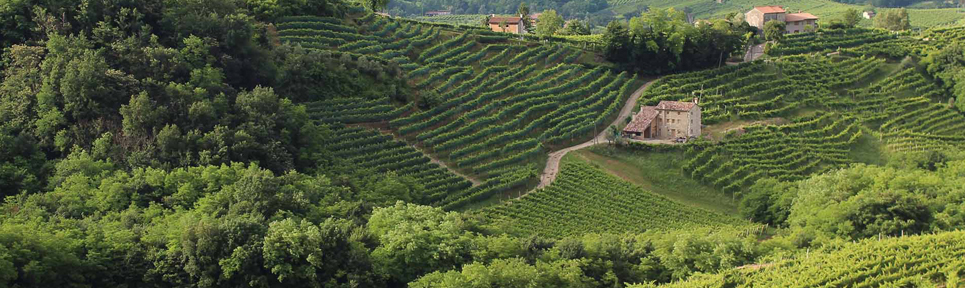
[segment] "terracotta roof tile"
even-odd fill
[[[624,132],[643,133],[650,125],[657,115],[656,107],[652,106],[642,106],[641,111],[636,114],[631,121],[623,130]]]
[[[776,13],[785,13],[785,10],[780,6],[757,6],[753,9],[755,9],[765,14]]]
[[[656,107],[656,109],[661,110],[684,111],[690,111],[696,104],[692,102],[665,101],[660,101]]]
[[[792,14],[787,14],[785,18],[786,23],[787,22],[791,22],[807,20],[816,20],[819,18],[818,17],[809,13],[794,13]]]
[[[508,24],[519,24],[521,21],[521,17],[492,17],[488,20],[490,24],[499,24],[503,22],[504,21]]]

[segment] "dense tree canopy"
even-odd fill
[[[906,9],[902,8],[900,9],[889,10],[879,14],[874,19],[874,23],[875,27],[896,31],[908,30],[912,28],[909,19],[909,15]]]
[[[746,22],[730,19],[715,20],[712,24],[695,26],[687,23],[685,13],[671,9],[652,9],[638,17],[631,18],[628,26],[613,21],[607,26],[607,30],[603,37],[605,57],[625,69],[637,72],[650,73],[666,73],[672,71],[682,71],[722,65],[724,59],[744,45],[742,40],[746,33],[752,31]]]

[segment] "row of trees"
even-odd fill
[[[740,14],[735,14],[730,17],[695,26],[687,22],[685,14],[672,8],[667,9],[652,9],[638,17],[634,17],[626,24],[615,21],[607,25],[607,29],[603,37],[605,58],[626,70],[642,73],[655,74],[692,70],[723,65],[723,61],[735,51],[739,51],[753,34],[755,30],[740,18]]]

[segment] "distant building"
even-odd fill
[[[383,12],[375,12],[376,15],[384,17],[391,17],[391,15],[387,13]]]
[[[504,17],[494,16],[489,18],[488,23],[492,31],[499,32],[504,32],[516,34],[521,34],[526,32],[524,25],[521,17]],[[505,23],[506,27],[500,27]]]
[[[871,19],[875,17],[876,13],[873,11],[864,11],[863,13],[863,17],[866,19]]]
[[[745,13],[745,21],[751,26],[756,27],[759,31],[763,31],[764,25],[769,21],[781,21],[786,23],[786,33],[791,33],[808,32],[807,28],[814,29],[817,27],[817,21],[819,18],[809,13],[793,13],[789,14],[780,6],[758,6]]]
[[[632,116],[631,122],[622,131],[625,137],[637,139],[654,139],[673,140],[681,137],[686,138],[699,137],[701,133],[701,111],[696,99],[692,102],[662,101],[656,106],[642,106],[640,112]]]
[[[538,18],[543,14],[541,13],[535,13],[529,15],[530,23],[531,27],[527,27],[526,31],[535,31],[536,28],[538,23]]]
[[[433,11],[429,11],[425,13],[425,16],[431,17],[434,16],[451,15],[451,11],[447,10],[435,10]]]

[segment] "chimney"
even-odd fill
[[[699,105],[699,99],[698,97],[694,97],[693,99],[693,103],[697,105]]]

